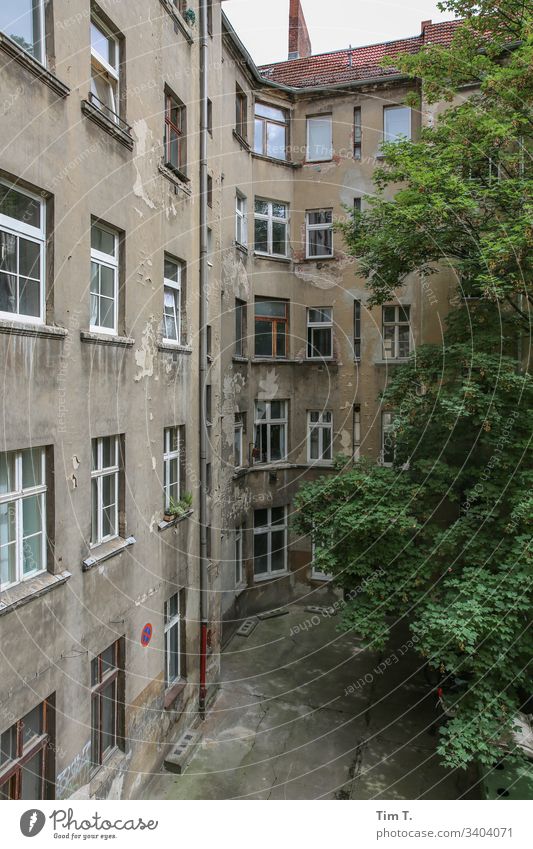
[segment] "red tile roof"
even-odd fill
[[[455,20],[433,24],[429,21],[425,24],[421,35],[389,42],[343,50],[292,60],[260,66],[259,71],[266,79],[282,84],[300,88],[346,82],[354,80],[367,79],[395,74],[398,70],[392,67],[382,68],[381,63],[384,57],[417,52],[426,44],[437,44],[448,46],[460,21]]]

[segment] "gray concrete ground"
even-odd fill
[[[143,797],[166,799],[457,799],[465,793],[465,775],[444,770],[437,761],[435,725],[437,718],[434,695],[421,673],[419,660],[413,649],[404,649],[410,635],[395,635],[390,648],[381,653],[366,649],[355,636],[337,631],[339,617],[321,618],[304,611],[303,607],[293,607],[289,615],[260,622],[250,638],[234,636],[223,654],[220,691],[202,728],[203,739],[183,776],[163,772],[155,776]],[[381,662],[381,669],[390,660],[382,674],[375,673]],[[307,622],[310,627],[303,631],[300,626]]]

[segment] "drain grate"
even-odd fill
[[[255,619],[246,619],[240,626],[236,631],[236,635],[247,637],[253,632],[258,623]]]
[[[324,606],[310,605],[305,607],[305,611],[308,612],[314,613],[320,616],[333,616],[337,614],[337,610],[332,606]]]
[[[258,618],[262,620],[281,616],[289,613],[289,610],[286,608],[278,608],[259,614],[258,613]]]

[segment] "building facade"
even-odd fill
[[[300,3],[291,1],[289,61],[257,69],[216,1],[19,0],[0,9],[0,356],[3,397],[0,454],[0,798],[138,797],[149,773],[160,766],[171,742],[195,724],[216,690],[220,646],[249,614],[306,598],[311,604],[329,595],[327,576],[313,571],[311,541],[291,533],[291,503],[301,483],[331,470],[337,454],[348,464],[365,455],[384,463],[392,461],[386,436],[392,412],[381,408],[378,396],[392,368],[398,368],[419,342],[437,340],[454,282],[443,274],[432,279],[431,290],[414,276],[391,305],[368,310],[366,289],[333,224],[354,207],[365,207],[383,138],[414,137],[434,113],[422,103],[420,113],[406,107],[406,96],[417,84],[378,64],[387,53],[418,49],[429,41],[448,42],[453,26],[424,24],[420,37],[314,57]]]

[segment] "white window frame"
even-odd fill
[[[331,161],[333,157],[333,117],[331,113],[328,114],[307,116],[306,123],[306,162],[320,162]],[[330,145],[329,152],[326,147],[323,155],[318,154],[312,157],[310,156],[311,146],[311,130],[314,121],[323,123],[328,120],[330,128]]]
[[[182,649],[181,642],[181,625],[182,621],[181,610],[181,594],[179,591],[171,596],[164,604],[164,628],[165,650],[165,684],[166,690],[182,679],[181,658],[181,653]],[[172,631],[177,627],[177,640],[178,650],[177,655],[178,675],[174,677],[170,677],[171,639]],[[172,598],[177,597],[177,613],[169,618],[168,612]]]
[[[236,195],[236,232],[235,236],[236,240],[236,244],[242,247],[248,247],[247,207],[247,197],[237,190]]]
[[[234,430],[234,464],[236,468],[244,467],[244,422],[243,413],[235,413]],[[241,417],[237,420],[237,416]]]
[[[405,140],[411,140],[412,136],[412,109],[404,104],[393,104],[383,107],[383,141],[395,143]],[[402,135],[398,135],[392,138],[387,138],[387,120],[386,116],[395,110],[400,110],[408,110],[409,116],[409,131],[407,136]]]
[[[289,213],[289,204],[283,201],[271,200],[258,197],[254,200],[268,204],[268,213],[258,213],[255,209],[255,202],[254,205],[254,227],[256,220],[260,220],[267,221],[268,226],[267,239],[267,252],[255,250],[255,230],[254,233],[254,251],[257,255],[287,258],[288,254]],[[273,253],[273,223],[280,223],[285,225],[285,251],[282,255]],[[273,214],[273,204],[281,205],[285,207],[286,218],[282,218]]]
[[[333,220],[333,208],[322,208],[306,211],[306,259],[316,259],[320,260],[334,257],[334,243]],[[331,250],[329,254],[312,254],[310,251],[310,233],[323,230],[331,232]],[[328,223],[310,224],[310,216],[316,212],[330,213],[330,220]]]
[[[385,304],[382,308],[382,334],[383,356],[383,360],[407,360],[412,350],[411,316],[410,305],[401,304],[397,305]],[[406,355],[400,355],[400,328],[408,327],[408,335],[409,349]],[[395,318],[393,322],[385,320],[385,309],[395,309]],[[386,340],[385,335],[385,328],[394,328],[394,338]],[[400,320],[400,310],[407,311],[409,317],[408,321]],[[392,342],[392,350],[388,351],[386,343]]]
[[[287,110],[279,105],[257,100],[254,105],[254,143],[253,152],[259,155],[286,162],[288,158],[287,154],[289,131],[289,123],[290,119]],[[276,156],[268,152],[268,129],[269,125],[273,125],[277,127],[283,127],[285,136],[285,146],[283,152],[283,156]],[[278,111],[284,116],[282,120],[257,114],[257,106]],[[259,151],[255,145],[257,126],[258,122],[261,126],[261,148]]]
[[[17,312],[0,311],[0,318],[34,324],[44,324],[45,320],[45,257],[46,253],[45,212],[45,202],[43,198],[12,183],[1,180],[0,187],[12,190],[37,202],[40,208],[40,227],[38,228],[4,214],[0,214],[0,229],[17,238],[17,270],[15,275],[17,282],[17,301],[19,293],[19,264],[18,260],[19,252],[19,237],[40,245],[40,263],[39,268],[40,280],[39,303],[40,311],[38,316],[32,316]]]
[[[243,550],[244,534],[244,529],[242,525],[234,529],[234,547],[235,569],[235,589],[242,589],[246,584],[244,566]]]
[[[91,539],[91,549],[119,537],[119,486],[120,482],[119,449],[119,435],[113,435],[108,437],[99,437],[92,440],[97,445],[97,469],[92,469],[92,452],[91,456],[91,509],[92,507],[92,486],[95,481],[97,489],[97,496],[96,539]],[[115,495],[113,524],[117,532],[112,534],[102,535],[103,523],[103,478],[114,476]],[[103,468],[103,439],[114,439],[114,453],[115,461],[113,465]]]
[[[288,400],[274,399],[274,402],[282,404],[282,417],[273,419],[271,416],[271,409],[272,401],[264,401],[261,399],[256,399],[254,406],[254,452],[257,440],[258,428],[262,426],[266,426],[267,442],[266,450],[267,460],[257,459],[254,458],[254,464],[258,465],[263,464],[286,462],[288,454]],[[271,460],[271,430],[272,426],[280,426],[284,431],[284,456],[278,459]],[[265,403],[265,418],[258,418],[258,403]]]
[[[17,41],[13,39],[11,34],[6,32],[5,33],[20,49],[26,52],[42,65],[46,68],[46,37],[45,14],[45,0],[37,0],[38,6],[38,17],[39,35],[40,37],[37,43],[40,45],[40,55],[36,55],[35,52],[36,45],[34,40],[32,52],[28,51],[23,47]],[[29,10],[29,14],[31,15],[33,10]],[[18,34],[14,33],[15,37]]]
[[[282,508],[284,512],[284,519],[283,524],[272,524],[272,509],[280,509],[278,508],[258,508],[267,510],[268,521],[267,525],[255,527],[255,510],[254,513],[254,526],[253,530],[254,538],[254,581],[257,582],[271,579],[273,577],[286,574],[288,570],[287,555],[288,526],[287,521],[287,507],[285,504]],[[268,535],[267,550],[267,573],[256,574],[255,569],[255,538],[260,535],[264,535]],[[284,536],[283,555],[284,562],[283,569],[277,570],[272,570],[272,533],[283,532]]]
[[[314,465],[331,465],[333,461],[333,415],[331,411],[327,410],[309,410],[307,414],[307,462]],[[311,437],[313,429],[318,431],[318,437],[319,457],[314,459],[311,455]],[[331,457],[324,457],[324,431],[329,431],[330,439],[329,444]],[[318,415],[318,421],[315,422],[311,420],[312,415]],[[329,421],[324,420],[326,416],[329,416]]]
[[[391,410],[381,412],[381,456],[380,461],[382,466],[391,467],[394,465],[394,459],[391,461],[385,460],[386,452],[386,442],[389,433],[394,433],[395,430],[394,423],[395,412]],[[392,442],[392,452],[394,457],[396,449],[394,436]]]
[[[333,307],[311,307],[307,309],[307,335],[306,358],[310,360],[328,360],[333,358]],[[312,341],[314,337],[313,331],[316,329],[330,329],[330,350],[329,354],[313,353],[317,349]],[[310,316],[312,310],[324,313],[329,310],[330,316],[329,321],[311,321]]]
[[[171,280],[164,276],[164,299],[166,289],[172,289],[174,301],[173,313],[173,317],[176,327],[176,340],[166,336],[166,330],[167,326],[166,319],[167,314],[165,300],[163,302],[163,342],[178,345],[182,344],[182,284],[183,264],[169,256],[165,255],[164,260],[165,265],[168,262],[176,266],[178,270],[178,281]]]
[[[170,487],[175,484],[170,484],[170,476],[171,462],[177,459],[178,477],[177,481],[178,501],[181,497],[181,470],[180,466],[183,443],[183,435],[182,426],[178,426],[165,427],[164,432],[163,475],[164,507],[167,511],[170,507]],[[172,447],[174,441],[173,437],[174,431],[177,438],[176,440],[177,448]]]
[[[91,243],[91,263],[110,268],[113,272],[114,289],[113,300],[114,309],[113,310],[114,323],[112,328],[90,323],[90,331],[110,335],[117,335],[118,327],[118,283],[119,261],[119,235],[117,231],[112,228],[93,220],[91,227],[96,227],[113,236],[114,242],[114,256],[94,249]],[[103,297],[108,300],[107,296],[90,292],[90,300],[94,295],[100,299]],[[90,302],[90,315],[92,315],[92,306]],[[92,281],[92,267],[91,269],[91,283]]]
[[[109,83],[110,101],[112,107],[102,102],[103,110],[101,106],[93,104],[108,117],[118,123],[119,118],[120,90],[120,64],[121,60],[120,41],[112,31],[95,15],[91,15],[90,24],[95,26],[104,36],[114,42],[115,48],[115,52],[116,66],[112,66],[105,58],[101,56],[93,46],[92,41],[92,37],[90,38],[91,60],[91,76],[90,81],[91,91],[93,94],[92,81],[92,73],[93,61],[99,70],[105,72],[116,84],[115,89],[110,81]],[[100,103],[101,102],[96,93],[94,95]],[[109,110],[113,115],[108,115]]]
[[[41,451],[41,476],[42,484],[24,489],[22,483],[22,460],[23,450],[3,453],[14,454],[15,478],[14,482],[15,488],[8,493],[0,494],[0,504],[7,504],[14,503],[15,537],[15,580],[0,585],[0,592],[32,578],[47,571],[47,542],[46,495],[47,491],[46,480],[46,453],[44,448],[36,450]],[[41,556],[43,567],[24,573],[24,542],[30,535],[24,537],[23,510],[23,503],[25,499],[38,496],[40,501],[41,529],[35,533],[31,534],[31,538],[41,534]]]

